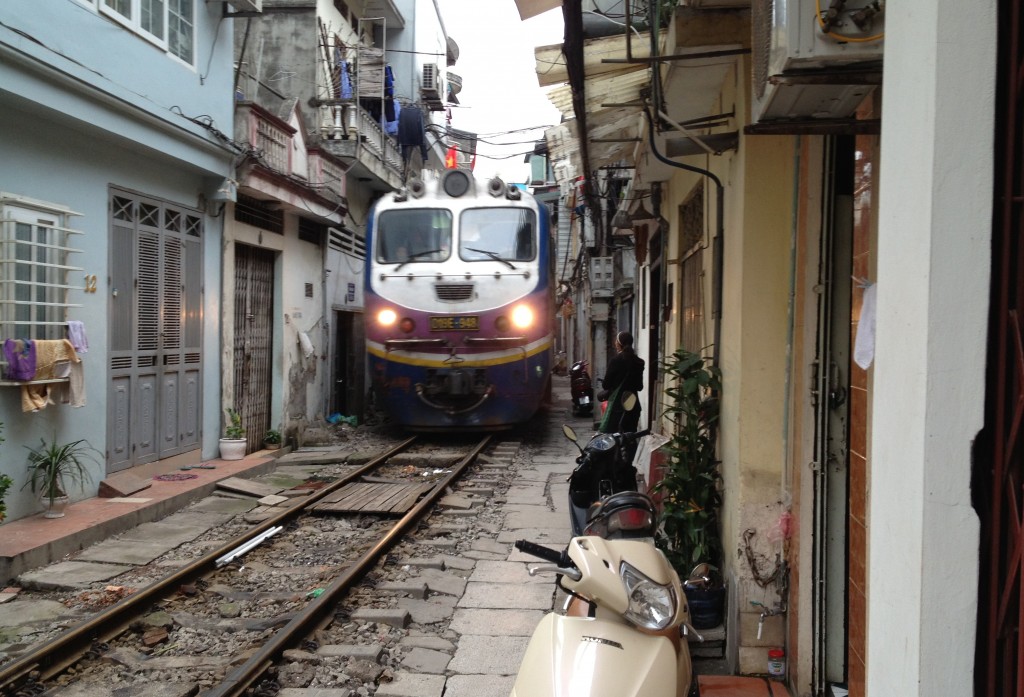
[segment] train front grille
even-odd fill
[[[472,283],[439,283],[435,285],[435,293],[438,300],[446,302],[459,302],[466,301],[472,298],[474,294],[475,285]]]

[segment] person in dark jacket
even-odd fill
[[[613,344],[617,352],[609,363],[606,374],[602,380],[603,391],[597,395],[599,401],[607,400],[608,405],[598,431],[603,433],[632,432],[637,430],[641,409],[638,399],[632,411],[624,413],[621,401],[622,393],[628,391],[638,393],[642,390],[645,361],[637,356],[633,347],[633,337],[629,332],[623,331],[617,334]]]

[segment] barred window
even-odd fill
[[[62,206],[0,192],[0,338],[59,339],[64,337],[69,308],[81,306],[69,303],[70,275],[83,269],[69,264],[70,257],[81,251],[71,246],[73,237],[82,233],[69,227],[69,219],[77,214]]]

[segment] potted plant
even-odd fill
[[[721,568],[722,548],[718,515],[721,504],[721,479],[716,451],[716,428],[719,416],[720,370],[701,355],[679,348],[664,365],[667,402],[665,415],[672,425],[672,435],[663,449],[668,455],[661,480],[654,487],[660,493],[662,505],[659,544],[684,580],[690,578],[693,567],[716,571]],[[707,628],[721,623],[725,592],[724,584],[717,573],[703,573],[699,582],[687,582],[684,587],[690,604],[695,628]]]
[[[94,455],[96,451],[83,439],[61,444],[54,438],[49,444],[42,438],[40,446],[33,448],[25,446],[29,451],[28,460],[29,479],[24,486],[30,486],[33,493],[39,495],[45,508],[44,518],[59,518],[65,515],[65,509],[69,500],[68,492],[70,484],[81,485],[90,477],[85,463],[98,461]]]
[[[224,435],[219,442],[221,460],[239,460],[244,458],[247,449],[246,430],[242,424],[240,413],[231,407],[226,410],[227,416],[227,421],[224,431]]]
[[[264,439],[264,444],[266,448],[272,450],[281,448],[282,438],[280,431],[273,429],[271,429],[266,432]]]

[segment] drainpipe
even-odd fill
[[[658,152],[654,135],[654,125],[650,110],[645,109],[644,113],[647,119],[650,149],[657,159],[665,164],[699,174],[711,180],[716,185],[716,233],[712,241],[713,263],[713,287],[712,310],[714,321],[714,332],[712,362],[716,368],[719,364],[722,311],[722,301],[724,241],[724,186],[719,178],[709,170],[671,160]]]

